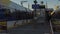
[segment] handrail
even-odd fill
[[[50,24],[51,32],[50,30],[51,34],[54,34],[53,27],[50,19]]]

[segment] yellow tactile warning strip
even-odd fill
[[[6,23],[8,22],[4,21],[1,21],[0,24],[0,32],[7,29],[7,24]]]
[[[7,25],[7,22],[6,21],[2,21],[1,23],[0,21],[0,25],[5,26]]]

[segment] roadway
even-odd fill
[[[7,29],[7,33],[12,34],[41,34],[50,33],[50,29],[49,22],[47,25],[47,23],[43,21],[45,23],[39,23],[38,24],[38,20],[40,22],[40,19],[43,20],[40,18],[37,18],[36,21],[32,21],[33,23],[22,26],[15,28],[8,30]],[[35,24],[34,25],[34,23],[35,23]]]
[[[49,25],[43,24],[36,24],[35,28],[33,28],[33,24],[27,24],[29,25],[24,25],[24,26],[11,29],[7,31],[7,33],[12,34],[40,34],[49,33],[50,31]]]
[[[43,18],[37,17],[39,18],[34,19],[31,24],[28,24],[14,28],[6,31],[3,31],[9,34],[43,34],[50,33],[50,27],[49,23],[46,23]],[[38,23],[38,21],[39,21],[39,22]],[[42,22],[43,22],[43,23],[42,24]]]
[[[4,31],[4,33],[11,34],[50,34],[51,32],[49,31],[51,31],[49,22],[45,22],[44,19],[43,19],[39,17],[40,18],[35,19],[37,20],[31,21],[32,23],[24,25],[14,28],[10,29],[6,31]],[[58,31],[58,33],[56,32],[53,34],[60,34]],[[1,33],[3,33],[2,31]],[[43,22],[43,23],[42,24],[42,22]],[[34,23],[35,23],[35,24],[34,25]]]

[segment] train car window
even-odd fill
[[[5,9],[0,9],[0,14],[4,14]]]
[[[8,9],[0,9],[0,13],[10,13],[10,10]]]

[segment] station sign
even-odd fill
[[[38,4],[34,5],[36,4],[32,4],[32,8],[35,9],[40,9],[39,6],[41,5]]]
[[[45,9],[45,5],[40,5],[39,9],[40,8],[41,9]]]
[[[45,9],[45,5],[40,5],[38,4],[34,5],[36,4],[32,4],[32,8],[35,9]]]

